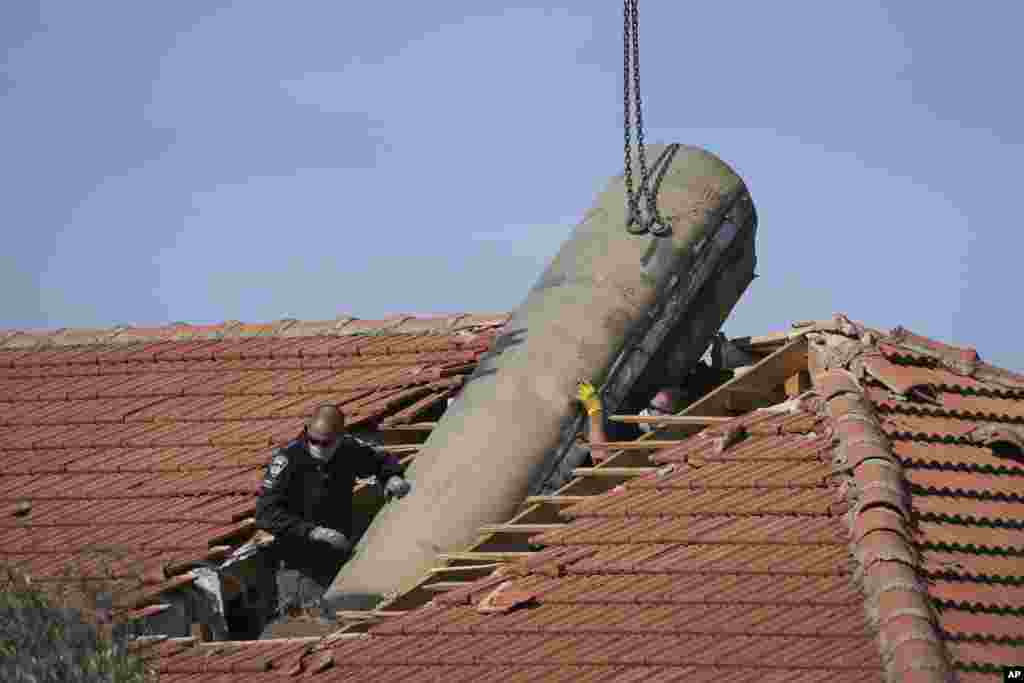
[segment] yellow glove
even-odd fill
[[[603,410],[602,404],[595,388],[591,383],[584,381],[580,381],[577,386],[576,398],[584,405],[588,415],[593,415]]]

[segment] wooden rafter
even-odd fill
[[[575,468],[572,473],[574,477],[585,477],[614,478],[618,479],[635,478],[651,474],[657,471],[658,468],[650,467],[599,467],[588,468]]]
[[[770,339],[753,339],[763,352],[771,345],[773,352],[741,375],[715,389],[679,415],[650,417],[623,415],[611,416],[610,421],[631,424],[650,423],[661,429],[645,433],[635,441],[608,442],[591,446],[604,446],[610,456],[594,467],[574,469],[574,479],[554,495],[527,496],[523,509],[506,523],[482,525],[477,542],[462,552],[439,553],[438,560],[442,565],[429,570],[413,590],[421,590],[426,601],[429,595],[467,585],[467,581],[438,580],[439,576],[469,572],[490,572],[503,565],[530,557],[534,552],[507,549],[508,544],[493,546],[494,538],[506,539],[515,534],[533,534],[563,528],[564,524],[534,523],[545,517],[538,512],[546,505],[559,507],[577,504],[593,497],[589,495],[572,495],[572,489],[580,482],[590,482],[587,493],[613,487],[624,480],[654,473],[658,468],[638,465],[635,454],[676,446],[681,440],[664,438],[665,434],[687,436],[706,428],[725,423],[732,419],[728,414],[728,397],[741,393],[748,396],[769,395],[781,386],[798,381],[790,378],[807,368],[806,339],[786,332]],[[388,429],[407,431],[428,431],[436,427],[437,422],[393,426]],[[488,546],[502,549],[488,552]],[[467,566],[457,563],[473,562]]]
[[[534,534],[543,533],[565,527],[565,524],[528,524],[524,523],[514,524],[491,524],[480,527],[480,534],[520,534],[525,533]]]
[[[555,495],[537,495],[527,497],[525,502],[528,505],[552,504],[557,505],[573,505],[587,500],[591,496]]]
[[[415,423],[400,425],[382,425],[379,429],[379,431],[430,431],[437,427],[438,422],[421,422],[419,423]]]
[[[694,415],[652,416],[630,415],[616,415],[608,417],[609,421],[633,424],[680,425],[691,425],[705,427],[728,422],[731,418],[726,417]]]
[[[807,368],[807,340],[801,335],[756,364],[750,371],[723,384],[687,408],[682,415],[719,416],[726,416],[729,410],[730,401],[729,397],[741,391],[748,394],[753,388],[767,396],[776,388],[781,386],[793,375]]]
[[[619,441],[613,442],[589,442],[590,447],[600,447],[607,450],[622,451],[645,450],[643,451],[656,450],[673,447],[681,444],[684,440],[659,440],[651,439],[649,440]]]

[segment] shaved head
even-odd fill
[[[330,404],[323,404],[315,409],[307,424],[308,431],[314,434],[324,436],[334,436],[340,434],[344,429],[345,421],[345,417],[342,411],[336,405]]]

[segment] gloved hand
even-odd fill
[[[330,528],[317,526],[309,532],[308,538],[313,541],[322,542],[326,543],[336,550],[347,553],[351,552],[352,546],[350,542],[344,534],[336,530]]]
[[[410,492],[411,486],[409,482],[404,478],[398,475],[392,475],[386,482],[384,487],[385,495],[389,498],[402,498]]]
[[[588,415],[593,415],[603,410],[602,404],[595,387],[590,382],[584,381],[580,381],[577,386],[576,399],[582,403],[587,411]]]

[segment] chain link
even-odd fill
[[[624,26],[623,30],[624,44],[623,71],[624,77],[623,81],[624,89],[623,95],[624,107],[624,176],[627,199],[627,213],[626,220],[627,228],[633,233],[633,226],[637,219],[637,198],[634,194],[633,189],[632,166],[632,151],[631,130],[632,123],[629,80],[630,74],[630,61],[631,25],[632,13],[631,0],[624,0]]]
[[[627,198],[626,228],[632,234],[642,234],[649,231],[657,235],[668,234],[668,227],[659,217],[656,201],[656,194],[651,186],[649,170],[647,165],[640,86],[638,0],[624,0],[624,143],[624,175]],[[639,162],[640,183],[635,193],[633,186],[632,161],[632,125],[631,106],[635,109],[638,164]],[[647,216],[642,216],[641,201],[646,197]],[[633,102],[630,98],[630,79],[632,79]]]

